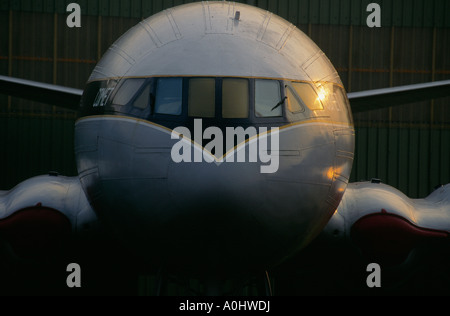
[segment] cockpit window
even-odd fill
[[[299,119],[300,116],[285,116],[289,111],[293,113],[302,112],[306,109],[306,101],[304,89],[309,89],[309,94],[316,94],[310,99],[316,101],[318,93],[315,86],[303,85],[303,89],[294,87],[297,83],[288,80],[227,77],[152,77],[140,78],[125,78],[114,80],[93,81],[88,84],[82,98],[81,106],[83,115],[102,115],[109,114],[124,115],[156,122],[167,122],[179,124],[184,120],[191,122],[191,118],[213,118],[218,120],[219,124],[237,124],[237,119],[241,124],[260,123],[279,123]],[[209,119],[207,124],[213,124]]]
[[[155,104],[155,108],[154,110],[156,114],[178,115],[182,115],[182,100],[183,82],[182,78],[159,78],[157,81],[156,95]]]
[[[145,81],[145,79],[126,79],[119,88],[118,91],[114,97],[113,102],[111,102],[115,105],[125,105],[129,103],[138,91],[141,88]]]
[[[242,118],[249,118],[249,81],[246,79],[242,79],[226,78],[223,79],[222,92],[222,117],[225,118],[237,119]]]
[[[328,102],[333,109],[337,111],[341,111],[341,107],[347,105],[348,103],[346,95],[344,89],[336,85],[328,84],[321,90],[326,91],[326,97]]]
[[[310,84],[302,82],[292,82],[292,85],[298,95],[309,109],[313,111],[320,110],[324,110],[323,105],[321,99],[325,97],[325,95],[320,95],[319,91],[319,96]]]
[[[304,109],[296,94],[290,86],[286,86],[287,106],[290,112],[295,114],[296,113],[302,112],[305,110]]]
[[[150,89],[151,87],[149,83],[140,93],[134,101],[133,103],[133,107],[143,110],[146,109],[149,103],[150,95]]]
[[[282,116],[282,107],[280,102],[282,102],[281,95],[280,85],[278,81],[272,80],[261,80],[259,79],[255,81],[255,113],[256,117],[278,117]]]
[[[188,108],[188,113],[190,117],[211,118],[215,117],[215,78],[194,78],[189,80]]]

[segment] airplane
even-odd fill
[[[328,265],[331,261],[322,261],[323,256],[345,248],[386,267],[404,265],[414,250],[425,242],[438,243],[440,249],[447,249],[450,230],[450,185],[441,186],[424,199],[410,199],[397,190],[374,179],[368,182],[349,183],[355,149],[355,134],[352,113],[450,95],[450,80],[347,94],[335,68],[316,44],[293,24],[272,13],[250,5],[223,1],[209,1],[180,5],[151,16],[128,31],[112,45],[95,67],[83,91],[0,75],[0,93],[77,110],[80,116],[75,125],[75,152],[78,176],[66,177],[53,173],[24,181],[11,190],[0,192],[0,239],[8,256],[31,262],[52,257],[66,246],[63,242],[76,236],[90,243],[110,234],[132,253],[160,270],[158,285],[168,273],[197,277],[205,283],[205,294],[222,294],[226,278],[244,279],[248,276],[261,275],[267,294],[273,294],[268,270],[286,282],[291,271],[302,271],[304,264]],[[277,160],[276,169],[263,173],[269,162],[263,154]],[[184,158],[175,162],[174,153]]]

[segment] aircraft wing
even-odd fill
[[[5,94],[30,100],[44,103],[73,110],[78,110],[80,101],[83,91],[82,90],[56,85],[43,83],[0,75],[0,94]]]
[[[416,102],[424,101],[443,97],[450,96],[450,80],[446,80],[444,81],[432,82],[428,83],[409,85],[390,88],[372,90],[348,93],[348,97],[350,102],[353,113],[363,112],[383,108]]]

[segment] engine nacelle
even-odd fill
[[[9,191],[0,192],[0,241],[4,242],[4,247],[15,256],[26,261],[31,259],[41,261],[56,255],[72,233],[82,234],[93,229],[97,222],[97,218],[85,196],[78,178],[70,178],[52,175],[33,178],[25,181]]]

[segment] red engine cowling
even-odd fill
[[[388,265],[393,265],[402,263],[408,256],[410,252],[422,242],[432,239],[441,239],[450,237],[448,232],[418,227],[399,215],[387,213],[384,209],[379,213],[375,213],[364,216],[353,224],[350,235],[352,239],[362,251],[364,255],[381,263]]]
[[[53,256],[60,251],[62,246],[70,235],[71,231],[71,224],[67,217],[62,213],[54,209],[43,207],[38,205],[20,210],[14,213],[8,217],[0,220],[0,240],[7,242],[11,247],[15,255],[22,259],[36,259],[41,260]]]

